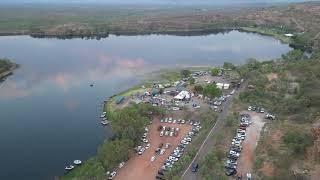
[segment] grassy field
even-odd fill
[[[275,38],[280,40],[281,42],[290,44],[292,41],[292,39],[291,38],[284,35],[287,32],[274,29],[261,27],[241,27],[241,30],[248,32],[252,32],[261,34],[274,37]]]

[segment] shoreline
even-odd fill
[[[165,35],[186,36],[190,36],[207,35],[233,31],[234,30],[242,32],[255,33],[262,35],[270,36],[282,41],[284,43],[291,43],[283,39],[284,38],[281,34],[277,34],[277,32],[272,33],[266,33],[262,31],[257,28],[248,27],[244,26],[245,27],[232,27],[210,28],[198,29],[164,30],[158,31],[154,30],[136,31],[116,31],[100,32],[83,34],[79,33],[70,33],[66,34],[62,33],[53,34],[55,33],[37,32],[32,32],[28,30],[24,31],[10,32],[0,32],[0,36],[24,36],[26,35],[35,38],[52,38],[63,39],[84,38],[106,38],[110,35],[119,36],[127,36],[150,35]],[[272,31],[271,27],[265,29]]]

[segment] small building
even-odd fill
[[[231,84],[224,84],[223,87],[225,90],[229,89],[230,85]]]
[[[216,85],[219,89],[223,89],[224,84],[222,83],[217,83]]]
[[[125,96],[119,96],[117,97],[115,102],[117,103],[115,104],[120,104],[125,98]]]
[[[182,100],[180,101],[185,100],[189,100],[191,98],[191,94],[187,91],[181,91],[181,92],[173,98],[176,100]]]

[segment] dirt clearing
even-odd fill
[[[148,127],[149,129],[149,133],[147,138],[151,144],[150,148],[145,151],[142,155],[136,155],[127,162],[124,167],[119,170],[117,176],[114,178],[117,180],[138,180],[149,179],[147,180],[155,179],[158,171],[162,166],[164,162],[170,155],[180,142],[187,133],[191,130],[192,126],[187,124],[161,123],[159,119],[155,119],[152,124]],[[168,127],[174,127],[180,129],[177,137],[172,136],[166,136],[160,137],[159,134],[158,128],[160,125]],[[155,151],[161,143],[165,144],[170,142],[171,147],[165,151],[164,155],[156,155],[155,161],[151,162],[151,157],[155,155]]]
[[[271,81],[278,78],[278,74],[274,73],[271,73],[267,74],[267,77],[269,81]]]
[[[263,118],[264,114],[257,113],[255,112],[245,111],[241,113],[245,113],[251,116],[252,123],[247,129],[246,134],[246,138],[243,142],[242,144],[243,148],[239,159],[237,169],[238,175],[242,175],[245,177],[246,173],[251,173],[254,165],[255,159],[255,152],[254,152],[260,137],[260,133],[263,127],[265,122],[263,121],[264,117]]]

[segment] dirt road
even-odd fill
[[[201,146],[198,152],[194,158],[194,160],[190,163],[189,167],[185,170],[181,178],[184,180],[194,180],[201,179],[199,173],[195,173],[191,172],[191,168],[190,168],[193,162],[197,162],[197,163],[207,155],[213,148],[215,143],[216,143],[215,138],[211,138],[214,136],[215,136],[215,132],[223,130],[223,121],[227,115],[228,111],[229,108],[232,103],[233,98],[238,95],[241,90],[243,90],[244,87],[246,87],[246,83],[242,85],[241,88],[236,90],[235,94],[228,99],[222,106],[223,111],[221,114],[220,112],[217,120],[216,123],[211,130],[208,135],[208,138],[204,141],[203,146]]]
[[[245,177],[247,173],[251,173],[254,165],[255,159],[255,149],[259,140],[260,136],[260,133],[265,123],[264,120],[264,114],[254,112],[250,111],[243,111],[242,113],[250,114],[252,120],[252,124],[247,128],[246,135],[246,139],[242,142],[243,149],[239,158],[238,163],[237,169],[238,175],[243,175],[241,176]]]

